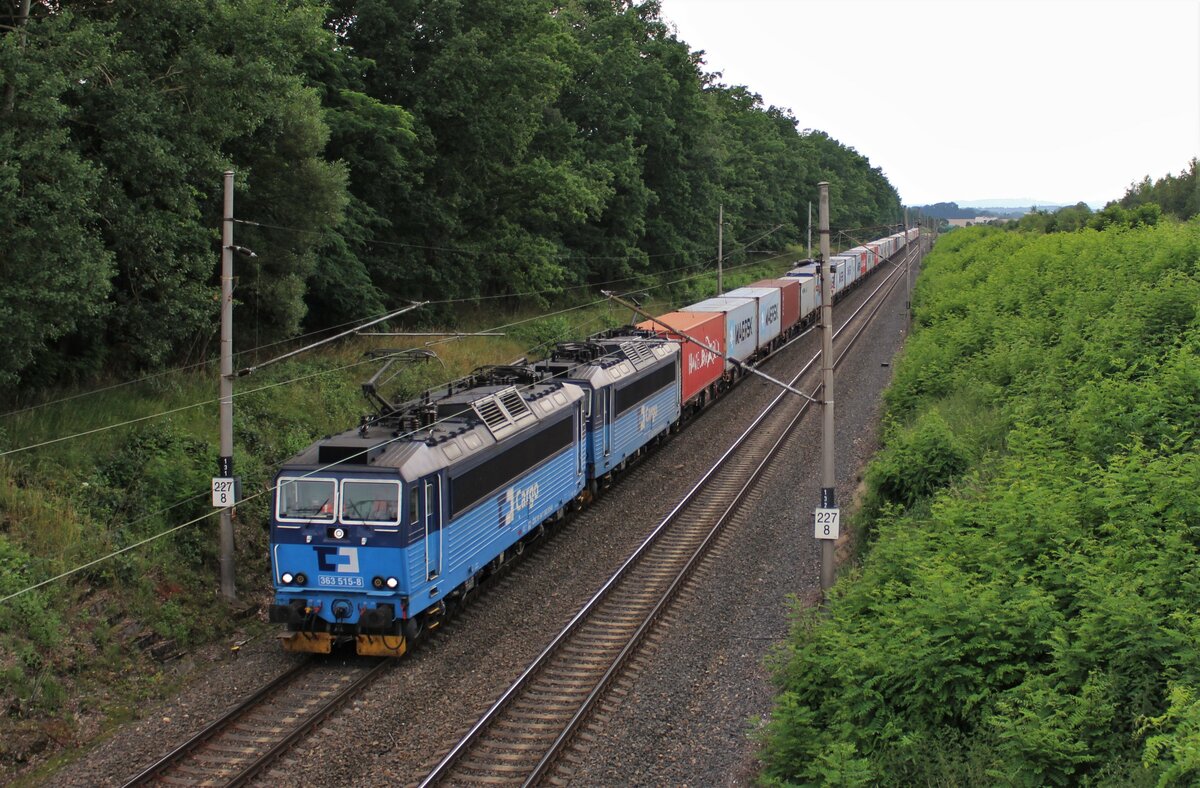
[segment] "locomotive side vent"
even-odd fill
[[[534,419],[535,415],[527,403],[514,387],[499,392],[495,395],[501,405],[513,421],[518,424]]]
[[[478,414],[493,436],[498,440],[505,436],[514,432],[518,429],[518,423],[509,413],[498,397],[510,392],[519,399],[514,388],[500,392],[499,395],[491,395],[477,400],[471,404],[472,409]],[[531,420],[536,418],[522,399],[521,403],[525,406],[521,421]]]
[[[493,432],[498,428],[502,427],[510,422],[509,418],[494,397],[490,396],[473,402],[471,406],[484,422]]]
[[[652,351],[648,348],[644,342],[623,342],[620,347],[633,364],[636,370],[640,370],[654,363],[655,359]]]

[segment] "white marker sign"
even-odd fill
[[[223,508],[235,505],[235,480],[231,478],[212,477],[212,505],[217,508]]]
[[[824,539],[835,540],[839,539],[840,510],[836,508],[817,508],[815,512],[815,530],[814,535],[816,539]]]

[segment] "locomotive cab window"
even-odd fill
[[[341,519],[342,523],[385,525],[399,525],[400,501],[400,482],[355,480],[342,481],[341,498]]]
[[[276,509],[277,520],[291,522],[331,522],[335,519],[336,491],[337,485],[335,480],[329,479],[299,478],[285,478],[280,480],[277,492]]]

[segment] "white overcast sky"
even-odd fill
[[[907,205],[1009,198],[1063,204],[1085,201],[1097,206],[1122,196],[1132,181],[1183,171],[1193,156],[1200,156],[1200,0],[688,0],[661,0],[662,14],[693,50],[704,50],[707,70],[721,72],[723,83],[744,85],[762,96],[765,104],[791,108],[801,128],[820,129],[863,154],[884,171]]]

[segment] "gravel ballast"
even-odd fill
[[[812,511],[819,501],[821,428],[820,411],[812,408],[791,438],[785,460],[774,467],[759,488],[756,504],[732,525],[687,598],[681,600],[622,702],[614,704],[602,729],[592,731],[594,738],[571,778],[578,785],[644,785],[737,786],[754,784],[759,768],[757,735],[770,712],[775,692],[765,660],[787,634],[793,596],[810,604],[819,599],[820,545],[813,537]],[[891,378],[891,362],[906,338],[905,293],[902,283],[835,373],[837,494],[844,513],[859,483],[861,470],[876,449],[882,392]]]

